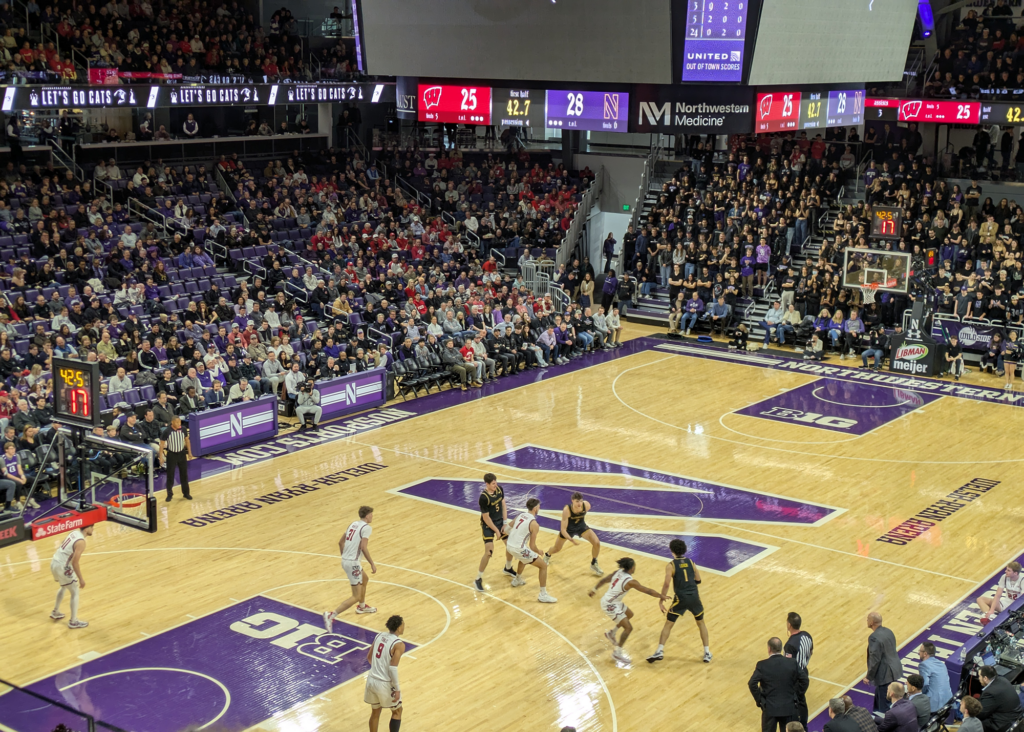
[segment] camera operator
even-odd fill
[[[313,429],[318,429],[323,410],[320,406],[320,394],[311,380],[307,380],[301,384],[297,393],[295,407],[296,414],[299,420],[299,429],[305,429],[305,416],[309,414],[313,415]]]

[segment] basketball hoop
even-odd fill
[[[859,285],[859,288],[862,294],[862,302],[866,305],[875,303],[875,295],[879,287],[879,282],[871,282],[873,283]]]
[[[146,513],[146,495],[138,493],[122,493],[109,499],[108,504],[120,513],[138,517],[145,517]]]

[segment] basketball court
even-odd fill
[[[1024,553],[1015,488],[1022,476],[1023,393],[1000,390],[975,373],[959,383],[860,370],[853,361],[817,363],[644,336],[562,368],[505,378],[477,393],[447,392],[393,404],[320,431],[193,463],[193,501],[160,502],[155,535],[108,521],[98,524],[82,563],[87,582],[79,613],[91,626],[77,632],[47,619],[56,589],[47,568],[57,537],[2,549],[5,679],[122,729],[173,732],[186,728],[278,731],[362,729],[370,709],[362,702],[366,649],[391,613],[405,616],[408,660],[401,663],[405,729],[545,730],[568,724],[591,732],[644,731],[676,718],[679,729],[755,729],[760,716],[745,685],[770,636],[784,636],[786,612],[799,611],[815,641],[808,701],[812,714],[863,677],[868,611],[878,610],[895,633],[910,671],[919,640],[931,638],[945,658],[981,628],[968,601],[988,588],[1007,562]],[[579,489],[593,505],[588,522],[602,538],[601,566],[610,572],[619,556],[634,557],[639,582],[659,589],[670,538],[684,538],[704,576],[701,592],[715,660],[705,665],[693,620],[681,619],[659,664],[647,665],[663,621],[655,600],[635,592],[625,598],[636,613],[628,666],[615,663],[602,634],[610,624],[587,591],[595,584],[587,545],[566,547],[550,564],[548,588],[558,604],[538,604],[536,570],[526,569],[526,587],[511,588],[497,556],[485,572],[486,594],[471,588],[481,551],[477,501],[484,472],[495,472],[514,514],[530,496],[542,499],[540,546],[550,548],[567,495]],[[327,635],[319,616],[349,594],[337,552],[338,539],[362,503],[375,507],[370,550],[378,566],[366,593],[376,615],[344,614]],[[23,694],[0,694],[0,731],[51,730],[67,714]]]

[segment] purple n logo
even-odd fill
[[[667,541],[677,537],[686,540],[695,563],[713,572],[731,575],[775,551],[777,547],[720,533],[676,533],[633,529],[611,530],[600,526],[601,518],[611,516],[641,517],[647,519],[699,519],[728,522],[735,521],[807,526],[821,525],[841,513],[840,509],[637,467],[531,445],[527,445],[484,459],[506,469],[624,477],[632,484],[627,487],[596,486],[591,483],[519,483],[501,482],[510,509],[523,510],[528,497],[542,498],[542,513],[537,519],[542,528],[558,531],[559,521],[542,514],[561,511],[574,491],[580,491],[593,506],[587,521],[600,530],[603,543],[651,556],[665,557]],[[396,489],[392,492],[478,514],[479,481],[453,478],[430,478]]]

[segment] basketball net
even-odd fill
[[[859,288],[862,294],[862,303],[866,305],[874,303],[876,293],[879,287],[879,283],[875,282],[867,285],[860,285]]]

